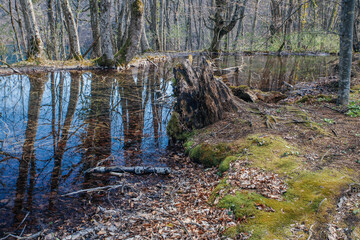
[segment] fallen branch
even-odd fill
[[[64,239],[68,240],[67,239],[71,240],[80,239],[85,236],[89,234],[94,234],[98,231],[102,229],[100,228],[103,226],[96,226],[98,227],[88,228],[87,228],[83,230],[76,232],[73,234],[65,237]]]
[[[147,57],[146,59],[157,68],[158,68],[158,65],[156,64],[151,60]]]
[[[39,232],[34,234],[30,236],[26,236],[24,237],[18,236],[11,234],[9,234],[5,237],[0,239],[0,240],[4,240],[10,237],[17,239],[21,239],[19,240],[25,239],[23,240],[27,239],[25,240],[30,239],[34,239],[39,237],[42,233],[42,231]]]
[[[1,60],[0,61],[1,63],[5,64],[5,65],[16,73],[20,74],[20,72],[12,67],[11,66],[11,65]]]
[[[139,175],[145,174],[149,174],[153,173],[158,174],[167,175],[171,173],[171,168],[165,167],[143,167],[139,166],[135,167],[127,167],[115,166],[113,167],[98,167],[90,169],[85,172],[85,174],[98,173],[112,173],[116,172],[121,173],[127,172],[128,173],[133,173]]]
[[[62,195],[60,196],[68,196],[75,195],[81,193],[86,193],[98,191],[102,191],[110,189],[114,189],[122,187],[124,187],[124,185],[120,184],[122,185],[112,185],[101,187],[86,189],[81,190],[69,193]]]

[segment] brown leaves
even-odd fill
[[[282,194],[286,192],[287,188],[286,184],[284,182],[278,175],[271,172],[266,172],[262,170],[255,168],[249,168],[243,167],[238,160],[230,165],[230,170],[229,170],[227,183],[234,187],[237,187],[243,189],[251,189],[255,190],[264,196],[269,198],[276,199],[282,199]]]
[[[114,205],[107,208],[99,207],[99,211],[91,218],[91,222],[88,221],[71,235],[75,237],[77,233],[82,233],[87,229],[99,229],[99,231],[91,231],[86,237],[95,238],[100,235],[105,239],[220,239],[224,230],[237,224],[233,218],[228,213],[228,209],[219,209],[208,204],[208,199],[210,192],[218,183],[218,177],[215,169],[207,171],[189,161],[189,159],[175,155],[172,160],[179,163],[171,168],[176,170],[171,177],[159,177],[158,182],[153,182],[157,176],[152,175],[148,176],[135,176],[138,180],[137,182],[129,176],[124,180],[124,184],[131,186],[131,191],[125,193],[117,192],[107,199]],[[56,234],[61,238],[69,238],[69,234],[64,231]]]

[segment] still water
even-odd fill
[[[47,224],[46,219],[53,212],[61,212],[61,206],[68,203],[59,204],[59,195],[87,187],[83,171],[96,166],[124,165],[129,166],[166,166],[159,158],[166,156],[168,141],[166,130],[173,103],[172,92],[172,69],[180,59],[129,71],[124,73],[110,72],[60,72],[31,75],[16,75],[0,77],[0,238],[7,231],[16,229],[29,212],[33,219],[39,216],[43,221],[33,221],[26,224],[39,230],[43,224]],[[304,57],[296,56],[286,57],[264,56],[231,56],[217,59],[215,64],[221,68],[240,66],[237,74],[227,81],[233,85],[246,85],[264,90],[281,90],[284,81],[293,84],[302,81],[310,81],[331,74],[330,65],[337,57]]]
[[[136,70],[125,73],[98,73],[60,72],[23,76],[14,75],[0,78],[0,138],[1,142],[0,157],[0,230],[22,220],[26,213],[33,210],[47,210],[53,208],[56,196],[81,188],[84,181],[83,172],[91,167],[111,165],[142,166],[163,166],[157,160],[159,156],[163,155],[168,144],[166,133],[166,125],[171,113],[172,103],[172,87],[170,79],[169,68],[163,66],[159,68],[146,68],[141,71]]]

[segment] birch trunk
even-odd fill
[[[25,26],[28,44],[27,55],[28,59],[42,59],[45,57],[44,52],[44,46],[40,35],[39,30],[35,16],[33,5],[31,0],[20,0],[21,10],[22,10]]]
[[[61,3],[64,15],[68,33],[69,37],[70,53],[70,57],[72,57],[77,60],[81,60],[82,58],[80,47],[79,39],[77,29],[76,23],[74,17],[68,0],[62,0]]]

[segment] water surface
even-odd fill
[[[159,68],[150,67],[125,73],[90,72],[86,73],[74,72],[60,72],[22,76],[16,75],[0,78],[0,144],[0,230],[16,225],[30,212],[55,210],[56,206],[57,196],[82,188],[86,181],[83,174],[85,170],[98,166],[120,165],[131,166],[164,166],[157,159],[165,153],[168,142],[166,127],[172,108],[172,88],[171,77],[165,64]]]

